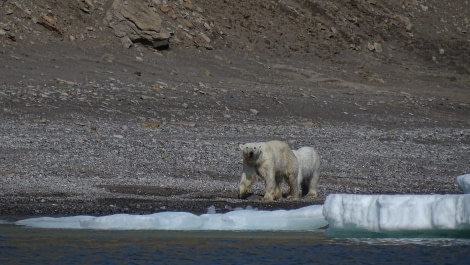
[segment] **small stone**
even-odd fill
[[[66,80],[59,78],[57,78],[54,80],[61,84],[65,84],[71,86],[79,85],[75,82]]]
[[[160,127],[160,123],[158,122],[152,121],[154,122],[151,122],[141,123],[141,127],[144,128],[153,128],[155,129]]]
[[[177,18],[176,14],[172,8],[170,6],[166,5],[161,5],[160,8],[160,10],[164,13],[169,17],[174,20]]]
[[[203,39],[208,43],[212,42],[211,41],[211,40],[208,36],[201,32],[200,35],[202,39]]]
[[[250,109],[250,112],[255,115],[258,115],[259,111],[255,109]]]
[[[124,48],[130,48],[133,44],[133,43],[130,39],[130,38],[126,36],[121,38],[120,39],[121,43]]]
[[[190,21],[186,19],[182,19],[181,24],[182,22],[183,26],[188,27],[186,28],[192,29],[194,26]]]
[[[44,118],[40,119],[33,120],[37,123],[39,123],[44,124],[48,122],[48,120]]]
[[[166,5],[161,5],[160,8],[161,11],[166,14],[167,13],[171,11],[169,10],[173,10],[172,9],[170,6]]]
[[[87,5],[87,8],[85,8],[89,11],[94,11],[96,7],[94,5],[92,1],[93,0],[83,0],[82,2]]]
[[[382,51],[383,53],[382,45],[379,43],[376,42],[373,44],[375,52],[381,53]]]
[[[54,31],[60,34],[60,35],[64,35],[65,32],[59,24],[56,19],[51,16],[45,15],[41,17],[43,19],[37,23],[43,26],[49,30]]]
[[[193,4],[191,0],[184,0],[185,4],[185,7],[190,10],[192,11],[193,9]]]

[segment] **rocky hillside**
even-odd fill
[[[75,42],[82,41],[117,44],[129,49],[136,42],[157,49],[188,47],[203,49],[230,49],[262,52],[274,56],[289,56],[293,54],[314,54],[324,59],[348,51],[356,53],[372,53],[385,60],[390,60],[395,52],[413,53],[423,60],[432,61],[454,68],[458,73],[469,73],[470,51],[470,1],[410,0],[380,1],[376,0],[288,0],[284,1],[262,0],[257,1],[245,0],[236,1],[208,0],[143,0],[137,1],[115,0],[2,0],[0,4],[0,41],[3,46],[18,45],[59,40]]]

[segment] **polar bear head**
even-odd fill
[[[239,147],[242,152],[243,159],[246,161],[254,161],[258,160],[258,159],[262,153],[262,143],[247,143],[245,144],[240,144]]]

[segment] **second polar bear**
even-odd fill
[[[297,158],[286,143],[279,141],[268,141],[270,142],[252,143],[243,144],[239,146],[242,154],[243,162],[243,169],[239,187],[240,191],[239,195],[241,199],[246,196],[251,186],[258,176],[264,180],[265,184],[265,194],[263,198],[264,201],[271,201],[282,197],[281,184],[284,178],[289,186],[289,194],[288,198],[295,199],[299,198],[298,169]]]
[[[320,158],[318,154],[313,147],[303,147],[296,150],[293,150],[293,152],[297,158],[298,164],[298,183],[300,186],[302,193],[302,195],[306,194],[308,196],[316,197],[317,195],[316,187],[318,182],[319,177],[320,165]]]

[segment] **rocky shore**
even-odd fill
[[[141,214],[162,211],[187,211],[203,214],[213,204],[219,213],[248,205],[261,209],[285,209],[323,203],[327,195],[333,193],[396,194],[435,194],[460,193],[454,177],[470,172],[470,94],[468,88],[470,77],[468,61],[446,53],[421,57],[427,49],[395,50],[380,40],[381,46],[358,40],[359,51],[338,44],[339,53],[323,58],[314,53],[292,52],[280,56],[282,44],[275,49],[244,49],[216,46],[222,42],[211,41],[211,46],[189,47],[185,41],[169,44],[169,49],[157,50],[144,43],[133,43],[131,48],[123,48],[121,40],[106,42],[89,39],[78,41],[63,40],[55,35],[22,40],[18,31],[4,29],[8,23],[2,20],[4,34],[0,36],[0,219],[15,219],[28,216],[129,213]],[[261,182],[255,185],[251,196],[244,200],[237,198],[241,168],[240,143],[274,139],[286,141],[291,147],[314,146],[321,156],[321,172],[317,197],[292,201],[285,199],[267,203],[260,200],[265,190]],[[21,6],[22,1],[8,1],[0,5],[0,11],[12,16],[16,14],[11,2]],[[202,1],[195,1],[192,14],[215,12]],[[115,38],[111,28],[103,27],[103,32],[88,31],[107,40]],[[104,13],[110,8],[109,0],[101,6],[98,1],[84,1]],[[427,14],[420,6],[414,14]],[[163,26],[167,22],[159,8]],[[176,14],[190,7],[182,5]],[[465,42],[468,34],[459,39]],[[286,17],[278,17],[280,24]],[[459,27],[463,32],[468,25]],[[337,32],[344,29],[336,25]]]

